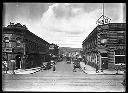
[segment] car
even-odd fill
[[[71,64],[71,61],[67,61],[67,64]]]
[[[74,68],[80,68],[80,63],[78,62],[74,62]]]
[[[48,63],[44,65],[43,70],[47,70],[51,69],[51,63],[49,61]]]

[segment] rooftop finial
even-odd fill
[[[104,15],[104,2],[103,4],[103,15],[95,22],[99,25],[102,25],[110,23],[110,21],[111,19]]]

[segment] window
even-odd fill
[[[5,45],[5,47],[9,47],[9,42],[6,42]]]
[[[118,44],[125,44],[125,40],[123,39],[118,39]]]
[[[16,43],[16,46],[19,47],[20,47],[21,44],[20,43]]]
[[[22,39],[19,37],[16,38],[17,42],[18,41]]]
[[[5,47],[5,42],[2,42],[2,47]]]
[[[7,48],[11,47],[11,42],[2,42],[2,47],[7,47]]]
[[[101,39],[101,43],[107,43],[107,39]]]
[[[125,56],[115,56],[115,64],[124,63],[125,63],[126,59],[125,61]]]
[[[115,64],[124,63],[125,63],[125,56],[126,52],[125,54],[125,49],[117,49],[115,52]]]
[[[125,54],[125,49],[118,49],[116,50],[115,51],[115,55],[125,55],[126,53]]]
[[[9,38],[7,37],[5,37],[4,40],[5,42],[9,42]]]

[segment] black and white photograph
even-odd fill
[[[126,92],[126,3],[73,3],[41,2],[3,2],[2,5],[2,92],[18,92],[20,91],[25,92]]]

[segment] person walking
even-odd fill
[[[55,60],[53,63],[53,71],[55,72],[56,71]]]
[[[12,73],[13,74],[15,74],[14,69],[15,71],[15,59],[13,58],[12,57],[11,61]]]
[[[8,68],[8,64],[6,60],[4,64],[5,66],[5,70],[7,75]]]
[[[76,65],[77,59],[75,58],[73,66],[73,72],[76,72]]]
[[[96,63],[96,73],[100,72],[98,70],[98,65]]]

